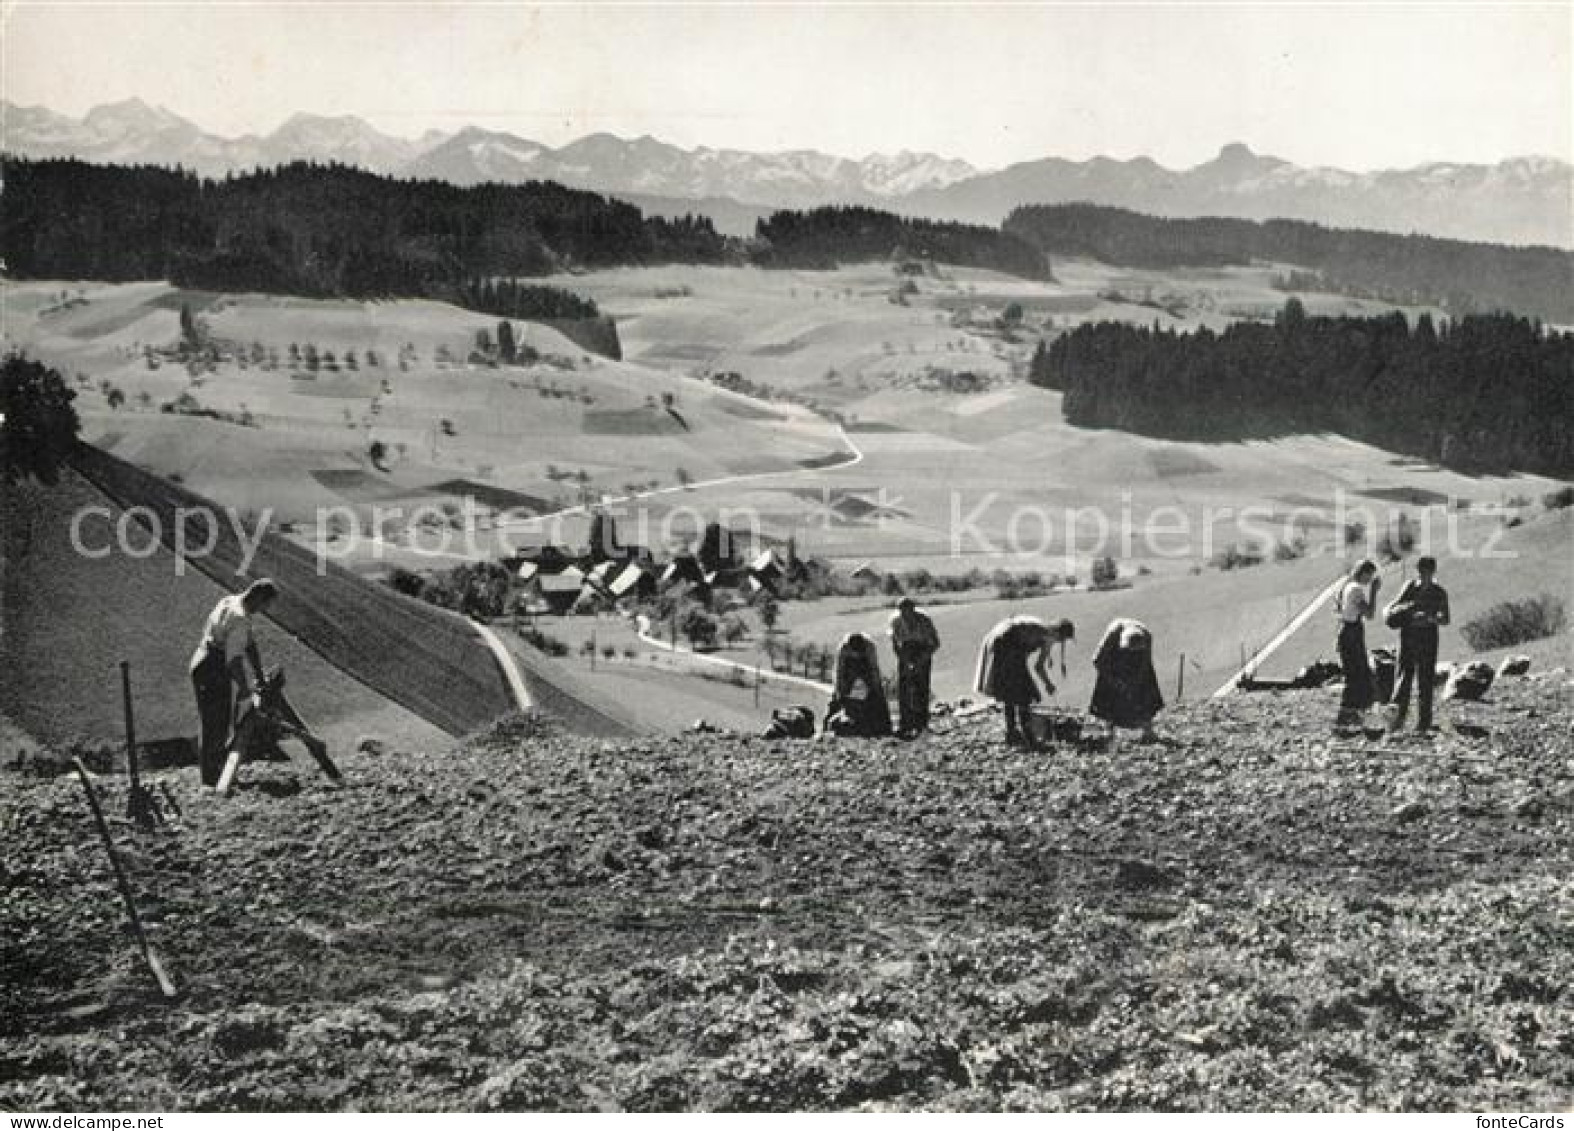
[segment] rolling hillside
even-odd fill
[[[477,332],[495,333],[499,320],[431,302],[356,303],[261,296],[215,296],[151,284],[69,287],[80,298],[62,309],[55,284],[8,284],[3,296],[7,340],[92,386],[108,380],[127,397],[123,409],[110,411],[101,394],[79,397],[86,437],[120,456],[241,510],[272,510],[275,521],[311,524],[319,508],[341,508],[368,524],[374,506],[412,511],[459,505],[466,494],[526,513],[556,510],[589,493],[621,492],[625,484],[676,483],[680,470],[694,480],[791,468],[835,458],[845,450],[833,426],[792,405],[771,406],[642,365],[591,358],[556,331],[518,322],[520,343],[541,355],[533,364],[496,368],[470,362]],[[189,305],[230,355],[193,377],[186,366],[146,354],[174,347],[181,305]],[[157,411],[186,393],[199,409],[252,420],[252,425]],[[308,346],[336,360],[313,370],[289,357]],[[387,452],[378,466],[369,455],[375,442]],[[250,362],[256,351],[277,361]]]
[[[0,580],[0,710],[35,737],[59,746],[75,739],[120,743],[124,738],[118,662],[130,661],[139,742],[194,737],[197,719],[187,669],[192,650],[213,604],[230,590],[188,563],[179,575],[176,558],[118,504],[77,472],[68,471],[55,489],[24,484],[0,489],[0,532],[3,536]],[[450,733],[329,663],[283,622],[271,618],[256,633],[265,664],[285,667],[291,700],[332,749],[341,766],[356,763],[350,752],[361,735],[370,734],[396,744],[439,751],[447,747]],[[114,526],[124,521],[137,556],[115,552],[90,558],[72,550],[71,519],[85,508],[99,508],[81,522],[82,545],[96,555],[114,540]]]

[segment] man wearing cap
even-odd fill
[[[254,581],[243,593],[226,596],[219,601],[206,620],[203,634],[191,660],[190,673],[199,713],[199,764],[203,784],[216,786],[221,776],[232,730],[237,700],[253,698],[252,682],[247,676],[245,663],[249,661],[255,681],[262,681],[264,670],[252,631],[253,617],[263,613],[278,596],[277,586],[270,578]]]
[[[918,609],[911,598],[903,596],[889,622],[889,634],[897,660],[899,715],[898,737],[913,738],[928,730],[931,687],[932,657],[941,644],[932,619]]]
[[[1007,746],[1032,747],[1036,745],[1029,724],[1032,705],[1041,698],[1039,683],[1045,694],[1052,695],[1056,689],[1048,670],[1049,648],[1060,643],[1062,674],[1065,669],[1065,643],[1075,638],[1074,625],[1065,619],[1050,623],[1036,617],[1023,615],[1009,618],[996,625],[981,643],[975,678],[975,690],[1002,703],[1004,709]]]

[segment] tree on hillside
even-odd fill
[[[194,350],[200,348],[201,342],[201,336],[198,323],[188,303],[182,303],[179,313],[179,323],[182,347]]]
[[[0,365],[0,480],[10,485],[33,478],[49,486],[58,482],[59,468],[75,444],[80,422],[72,403],[76,395],[57,371],[14,351]]]
[[[500,358],[504,364],[512,364],[516,361],[518,354],[515,335],[511,324],[505,320],[500,322],[497,329],[497,345]]]
[[[711,647],[716,642],[719,626],[717,620],[713,615],[697,605],[688,605],[678,616],[678,629],[694,648]]]
[[[591,518],[589,530],[589,552],[593,561],[604,561],[616,556],[619,551],[615,518],[599,510]]]

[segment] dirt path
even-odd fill
[[[638,619],[636,633],[639,640],[651,647],[704,664],[738,672],[745,676],[802,686],[824,695],[830,695],[834,689],[830,684],[745,664],[722,657],[710,656],[688,650],[684,650],[669,642],[661,640],[649,632],[649,619],[642,614]]]

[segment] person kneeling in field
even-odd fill
[[[266,578],[253,582],[243,593],[222,598],[207,618],[201,639],[191,659],[190,672],[199,715],[199,766],[203,784],[216,786],[222,773],[235,718],[236,702],[255,698],[251,680],[261,683],[266,676],[252,632],[252,618],[263,613],[279,595],[276,583]],[[248,680],[246,665],[249,660],[253,678]]]
[[[1062,675],[1065,670],[1065,644],[1075,638],[1074,625],[1064,618],[1051,624],[1033,616],[1014,616],[999,623],[985,637],[980,647],[975,678],[975,690],[1002,703],[1005,715],[1007,746],[1036,748],[1038,744],[1029,729],[1032,706],[1041,699],[1040,684],[1044,695],[1053,695],[1056,689],[1048,672],[1049,650],[1053,644],[1060,643]]]
[[[1108,625],[1093,661],[1097,676],[1089,708],[1091,714],[1108,722],[1111,740],[1117,728],[1141,729],[1143,741],[1155,741],[1157,737],[1152,727],[1153,717],[1165,706],[1152,661],[1152,636],[1146,626],[1131,618],[1118,618]]]
[[[873,640],[861,633],[848,634],[840,645],[836,659],[833,697],[828,707],[825,732],[842,737],[885,737],[892,732],[891,716],[879,667],[877,649]]]

